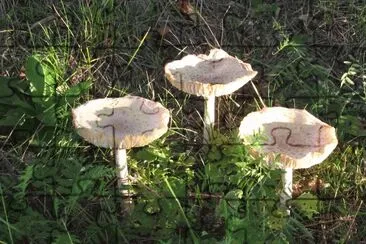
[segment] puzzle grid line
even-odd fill
[[[336,49],[340,50],[344,48],[353,48],[359,50],[366,50],[366,47],[362,46],[335,44],[331,45],[312,43],[314,44],[309,44],[299,45],[299,47],[305,47],[317,49]],[[285,98],[283,106],[292,106],[291,99],[302,99],[307,100],[323,98],[324,99],[338,99],[339,96],[323,96],[295,96]],[[262,49],[276,49],[277,45],[245,45],[240,44],[236,45],[222,45],[221,48],[246,48],[251,49],[255,48]],[[214,201],[224,199],[228,201],[250,201],[257,202],[276,201],[276,199],[232,199],[223,197],[209,196],[205,200]],[[100,49],[104,50],[109,49],[113,51],[130,50],[136,50],[137,46],[121,46],[112,44],[112,46],[107,46],[93,47],[94,50]],[[113,211],[107,209],[103,209],[94,216],[98,224],[102,228],[110,223],[105,223],[99,218],[104,214],[118,214],[117,210]],[[11,49],[22,47],[35,49],[48,47],[45,45],[30,45],[19,43],[19,45],[0,45],[0,48]],[[185,196],[178,197],[185,212],[188,205],[190,204],[184,201],[192,200],[192,197],[188,196],[186,187]],[[254,99],[257,97],[244,94],[234,94],[236,103],[247,99]],[[335,110],[336,111],[328,111],[325,115],[329,115],[329,119],[336,119],[335,126],[336,128],[340,116],[339,112]],[[42,194],[42,192],[34,192],[25,194],[30,197],[37,197],[41,196],[46,197],[53,197],[56,195],[48,194]],[[57,95],[56,88],[55,89],[55,96],[32,96],[32,98],[54,98],[56,99],[64,97]],[[201,143],[182,143],[182,147],[193,146],[202,146],[207,144]],[[341,201],[342,197],[330,198],[316,199],[319,201]],[[48,148],[75,148],[59,146],[56,137],[52,145]],[[201,45],[199,43],[195,44],[189,43],[186,44],[182,43],[174,46],[178,47],[195,46]],[[4,193],[0,195],[0,197],[4,196],[11,197],[11,189],[3,189]],[[359,107],[359,115],[366,118],[366,108]],[[74,133],[72,128],[66,128],[66,130],[58,129],[61,133]],[[64,196],[79,196],[84,193],[82,188],[80,185],[80,193],[75,195],[71,194],[64,194]],[[115,202],[119,202],[123,197],[117,194],[113,195]],[[13,92],[10,96],[1,96],[0,100],[6,98],[10,98],[15,92],[9,84],[9,89]],[[188,100],[195,101],[203,101],[202,98],[191,96]],[[167,196],[161,197],[161,199],[174,201],[175,198]],[[276,98],[270,97],[261,97],[264,99],[276,102]],[[33,175],[34,178],[40,180],[46,180],[47,176],[43,178]],[[49,47],[61,48],[66,46],[54,45],[50,45]],[[117,68],[124,68],[128,66],[115,64]],[[15,129],[15,131],[22,132],[28,132],[31,134],[34,132]],[[178,95],[175,99],[184,99],[184,95]],[[94,194],[93,196],[102,198],[107,196]],[[56,182],[51,178],[54,187],[57,187]],[[187,237],[189,236],[188,230],[186,230],[184,235]],[[94,179],[87,179],[85,178],[79,182],[86,180],[97,181]],[[116,25],[111,24],[114,30],[117,31]],[[161,45],[162,48],[167,47],[171,47],[171,45]],[[200,231],[199,227],[195,228],[193,226],[193,230]],[[247,240],[247,235],[250,233],[245,233],[244,240]],[[112,88],[117,81],[118,80],[112,81]],[[50,236],[50,240],[53,240],[53,231]],[[59,119],[58,115],[55,112],[55,119]],[[229,143],[221,145],[238,145]],[[247,229],[239,229],[236,231],[242,231]],[[315,200],[305,198],[304,201],[309,200]],[[363,105],[360,101],[358,105],[362,106]],[[16,208],[16,204],[10,206]],[[18,208],[19,212],[24,209]],[[115,189],[116,194],[119,189]],[[336,56],[340,55],[337,51]],[[2,145],[3,149],[6,145]],[[56,233],[59,230],[55,229]],[[317,81],[316,85],[319,85]]]

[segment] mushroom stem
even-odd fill
[[[205,143],[209,143],[210,141],[210,137],[212,136],[212,132],[213,126],[215,119],[215,96],[207,96],[209,97],[205,97],[204,106],[204,141]]]
[[[280,201],[281,207],[282,207],[287,210],[286,211],[289,216],[290,212],[290,211],[287,205],[287,201],[291,199],[293,190],[292,189],[293,170],[292,168],[285,168],[283,173],[282,174],[282,178],[283,188],[280,197]]]
[[[116,149],[115,152],[116,164],[117,168],[119,171],[119,178],[118,182],[123,185],[128,179],[128,173],[127,158],[126,149]]]
[[[126,149],[122,149],[117,148],[115,151],[116,166],[119,171],[118,176],[119,174],[118,181],[118,188],[128,186],[128,175],[127,156]],[[129,190],[123,189],[121,192],[123,198],[122,201],[122,205],[123,211],[127,213],[131,210],[133,206],[132,199],[130,198],[130,194]]]

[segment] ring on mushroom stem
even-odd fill
[[[221,49],[212,49],[208,55],[201,54],[199,55],[188,55],[179,60],[168,63],[164,66],[165,75],[174,87],[187,93],[204,97],[204,142],[208,143],[210,140],[212,129],[215,119],[215,97],[230,94],[239,89],[256,76],[257,72],[253,70],[250,64],[242,62],[242,61],[235,57],[231,56]]]
[[[169,110],[160,104],[138,96],[126,96],[121,98],[108,98],[92,100],[72,110],[73,124],[76,129],[77,133],[87,141],[99,147],[110,148],[114,149],[116,164],[118,171],[118,187],[124,187],[128,181],[128,171],[126,150],[135,147],[141,147],[146,145],[162,136],[168,129],[168,124],[170,117]],[[124,198],[123,205],[127,212],[134,206],[127,190],[122,190],[121,193]]]
[[[284,170],[282,177],[283,188],[280,198],[280,203],[283,208],[287,209],[287,213],[290,214],[287,203],[292,197],[292,179],[293,169],[308,168],[321,163],[328,157],[338,144],[335,129],[329,125],[323,122],[305,110],[299,109],[292,109],[281,107],[274,107],[270,108],[266,107],[259,111],[250,113],[242,120],[239,130],[239,137],[243,139],[245,144],[248,145],[249,151],[254,156],[261,154],[265,154],[265,160],[269,163],[273,163],[278,155],[282,165],[280,167]],[[260,145],[254,145],[253,136],[258,133],[264,137]]]

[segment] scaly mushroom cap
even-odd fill
[[[328,157],[330,153],[334,150],[338,143],[335,130],[336,129],[318,119],[305,110],[297,109],[291,109],[280,107],[273,107],[271,108],[265,108],[260,111],[248,114],[242,121],[239,130],[239,137],[244,139],[244,142],[249,145],[251,154],[258,155],[258,153],[264,153],[267,161],[272,163],[276,158],[282,163],[284,168],[291,168],[295,169],[302,168],[307,168],[320,163]],[[259,135],[259,138],[264,140],[255,145],[255,134]]]
[[[87,141],[97,146],[109,148],[113,148],[128,149],[134,147],[139,147],[144,146],[163,135],[168,129],[168,124],[170,116],[169,111],[159,103],[141,97],[133,96],[127,96],[120,98],[108,98],[92,100],[72,110],[73,122],[78,134]]]
[[[229,55],[224,51],[220,49],[212,49],[208,56],[203,54],[197,55],[188,55],[179,60],[171,62],[165,65],[165,75],[172,85],[183,91],[194,95],[206,97],[211,96],[220,96],[230,94],[237,90],[251,80],[257,73],[257,71],[253,71],[251,65]]]

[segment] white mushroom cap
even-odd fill
[[[168,125],[170,114],[168,110],[159,103],[141,97],[133,96],[127,96],[120,98],[108,98],[92,100],[72,110],[73,122],[78,134],[87,141],[97,146],[109,148],[122,149],[128,149],[134,147],[140,147],[148,144],[163,135],[168,129]]]
[[[213,96],[220,96],[230,94],[237,90],[251,80],[257,73],[257,71],[253,71],[251,65],[231,56],[221,49],[212,49],[208,56],[203,54],[197,55],[188,55],[179,60],[171,62],[165,65],[165,75],[172,85],[183,91],[194,95],[206,97]]]
[[[307,168],[320,163],[328,157],[330,153],[334,150],[338,143],[335,130],[336,129],[318,119],[305,110],[297,109],[290,109],[282,107],[273,107],[271,108],[265,108],[260,111],[248,114],[242,121],[239,130],[239,137],[244,139],[245,143],[250,145],[251,152],[255,154],[262,153],[266,154],[266,159],[270,162],[275,160],[276,155],[285,168],[291,168],[295,169],[302,168]],[[256,146],[253,143],[253,134],[259,134],[264,141]]]

